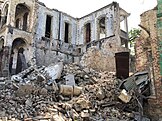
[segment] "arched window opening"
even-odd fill
[[[28,27],[29,29],[28,24],[29,26],[28,18],[30,10],[29,9],[25,4],[19,4],[16,6],[15,19],[15,26],[17,29],[17,21],[19,18],[19,29],[21,29],[25,31],[27,31]]]
[[[8,9],[8,3],[5,8],[3,13],[3,17],[1,18],[2,20],[2,26],[6,24],[7,22]]]
[[[24,39],[22,38],[16,38],[13,42],[12,44],[11,55],[9,66],[9,70],[11,75],[16,74],[22,71],[27,67],[26,60],[26,52],[25,50],[27,49],[27,45]],[[19,53],[20,53],[20,50],[22,50],[21,53],[23,54],[23,58],[21,57]],[[24,59],[23,61],[22,63],[22,59]]]

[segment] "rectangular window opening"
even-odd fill
[[[91,26],[89,22],[86,26],[86,43],[89,43],[91,40]]]
[[[65,43],[69,43],[69,24],[67,23],[65,23],[65,32],[64,41]]]
[[[51,23],[52,17],[48,15],[47,14],[46,21],[46,26],[45,37],[50,38],[51,36]]]

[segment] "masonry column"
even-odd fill
[[[162,0],[157,0],[158,4],[157,17],[157,39],[156,38],[154,34],[152,35],[151,36],[152,42],[151,47],[152,45],[152,50],[156,49],[156,51],[153,51],[154,61],[153,59],[154,75],[155,81],[154,79],[155,91],[155,97],[156,95],[155,99],[153,99],[149,101],[151,109],[150,110],[151,113],[150,114],[157,118],[162,118]],[[155,32],[156,30],[150,30],[150,32]],[[157,45],[156,43],[156,39],[157,41]],[[156,46],[154,44],[155,42]],[[157,50],[156,48],[157,46]],[[152,15],[151,16],[152,18]]]
[[[4,39],[4,46],[2,60],[2,76],[7,77],[9,76],[9,61],[10,57],[11,45],[10,46],[8,42],[7,41],[9,40],[7,40],[7,35],[5,39],[6,39],[5,41]]]
[[[114,25],[113,27],[114,23],[114,17],[112,13],[108,13],[106,17],[106,22],[105,20],[106,24],[106,33],[107,31],[106,36],[108,37],[114,34]]]

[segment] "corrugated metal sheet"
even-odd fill
[[[117,78],[124,79],[128,78],[129,76],[129,52],[119,52],[121,53],[117,53],[115,54],[116,66],[116,74]]]

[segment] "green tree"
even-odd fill
[[[136,38],[139,37],[139,36],[141,32],[141,30],[136,28],[134,28],[130,30],[129,33],[129,41],[131,44],[134,43]]]
[[[128,34],[129,38],[129,43],[128,41],[130,52],[130,70],[131,72],[135,72],[135,50],[134,46],[136,41],[135,42],[136,38],[138,38],[140,36],[141,30],[136,28],[131,29],[129,32],[129,36]]]
[[[135,43],[135,39],[139,37],[141,32],[141,30],[136,28],[131,29],[129,32],[129,36],[128,34],[129,38],[129,43],[128,41],[129,45],[129,49],[131,50],[131,53],[129,54],[134,55],[135,53],[134,47]]]

